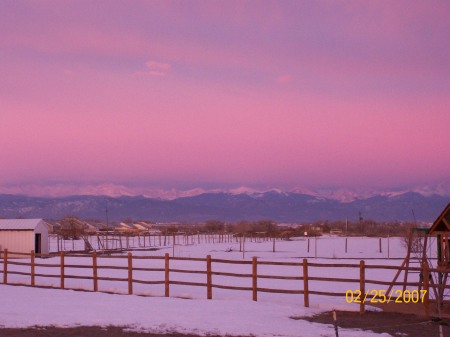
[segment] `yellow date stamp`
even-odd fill
[[[389,302],[398,303],[415,303],[424,302],[428,290],[392,290],[388,293],[386,293],[386,290],[378,290],[374,289],[370,290],[366,290],[364,293],[357,289],[355,290],[347,290],[345,294],[345,298],[347,303],[364,303],[368,304],[373,303],[391,303]]]

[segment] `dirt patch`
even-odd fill
[[[174,333],[162,334],[131,332],[124,331],[125,328],[121,327],[107,327],[83,326],[81,327],[68,328],[48,327],[40,327],[21,329],[14,329],[6,328],[0,329],[0,337],[199,337],[196,335],[190,335]],[[218,336],[212,335],[209,337],[220,337]]]
[[[446,319],[440,320],[431,318],[429,319],[411,314],[404,314],[389,312],[379,312],[367,311],[362,315],[357,312],[336,311],[337,317],[337,324],[339,328],[358,328],[364,330],[369,330],[378,333],[387,333],[393,336],[412,337],[435,336],[439,336],[439,324],[443,329],[444,336],[450,336],[450,320]],[[293,317],[293,319],[301,319],[318,323],[333,324],[333,317],[332,312],[327,312],[311,317]]]
[[[439,336],[439,326],[442,326],[444,336],[450,336],[450,319],[437,320],[432,318],[430,319],[411,314],[404,314],[388,312],[379,312],[367,311],[362,316],[358,312],[336,311],[338,328],[343,328],[369,330],[378,333],[387,333],[393,336],[404,337],[408,337]],[[108,327],[83,326],[79,327],[66,328],[54,327],[39,327],[20,329],[0,328],[0,337],[198,337],[197,335],[173,333],[169,333],[165,334],[132,332],[126,331],[126,327]],[[333,317],[332,312],[327,312],[311,317],[291,317],[294,319],[299,319],[317,323],[333,325]],[[215,334],[208,337],[220,337]],[[339,336],[345,336],[342,332]]]

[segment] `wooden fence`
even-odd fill
[[[269,241],[273,242],[273,251],[275,251],[275,240],[286,240],[285,236],[274,236],[251,234],[240,236],[234,235],[230,233],[205,233],[189,234],[185,233],[159,234],[154,234],[146,232],[129,233],[112,232],[99,232],[95,234],[85,235],[81,235],[79,239],[67,238],[59,234],[53,234],[49,235],[49,240],[54,238],[56,241],[56,251],[77,252],[84,252],[89,251],[91,246],[94,250],[103,251],[123,251],[132,248],[150,248],[171,246],[178,245],[191,245],[205,243],[209,244],[232,243],[239,243],[241,252],[246,242],[254,242]],[[75,247],[75,241],[83,242],[84,249]]]
[[[258,293],[275,293],[299,295],[303,295],[303,306],[309,307],[309,295],[336,296],[346,298],[347,293],[339,292],[311,290],[310,281],[329,282],[337,282],[357,284],[356,288],[364,299],[360,301],[360,313],[365,312],[365,303],[378,295],[369,291],[370,287],[403,287],[403,291],[408,287],[417,287],[426,290],[426,295],[423,300],[427,313],[429,300],[429,276],[431,272],[440,272],[436,269],[428,269],[427,265],[420,267],[404,267],[380,265],[368,265],[362,260],[357,264],[342,264],[312,263],[305,259],[300,262],[282,262],[260,261],[255,257],[248,261],[217,259],[213,258],[209,255],[205,258],[170,257],[168,253],[163,256],[134,256],[130,253],[124,256],[97,256],[96,252],[89,254],[68,254],[60,252],[59,263],[46,264],[36,262],[36,255],[33,250],[29,253],[8,252],[5,248],[0,259],[4,269],[0,271],[3,275],[3,284],[18,284],[39,287],[36,283],[36,277],[57,278],[61,289],[75,289],[66,287],[65,279],[86,279],[92,281],[92,291],[99,291],[99,281],[113,281],[128,282],[128,294],[133,294],[133,284],[164,285],[164,293],[166,297],[170,297],[170,285],[179,285],[201,287],[206,287],[206,299],[213,299],[213,288],[233,290],[250,291],[254,301],[258,301]],[[422,282],[392,282],[368,279],[365,272],[370,269],[396,270],[398,274],[403,270],[419,272],[424,276]],[[359,278],[310,277],[310,270],[314,268],[341,268],[359,269]],[[298,276],[274,275],[266,275],[258,273],[258,266],[264,265],[287,266],[298,268]],[[257,287],[259,279],[273,279],[298,281],[299,289],[278,289]],[[233,286],[213,283],[213,276],[247,278],[251,279],[251,286]],[[171,268],[171,261],[193,261],[206,263],[205,270],[191,270]],[[235,273],[220,271],[220,268],[213,268],[214,265],[228,264],[251,265],[251,273]],[[193,282],[173,280],[170,276],[177,273],[205,274],[205,282]],[[134,260],[164,259],[164,268],[149,268],[132,266]],[[99,269],[106,269],[127,270],[127,278],[102,277],[98,276]],[[153,281],[138,279],[133,276],[135,271],[157,273],[164,276],[161,280]],[[127,266],[107,265],[98,265],[98,258],[119,259],[127,259]],[[29,284],[15,283],[10,283],[7,276],[15,274],[30,277]],[[69,264],[65,263],[65,257],[82,257],[91,261],[87,265]],[[91,276],[73,275],[65,273],[68,268],[82,268],[91,270]],[[60,271],[56,274],[36,273],[36,267],[54,268]],[[8,270],[9,265],[21,266],[29,271]],[[393,301],[398,297],[391,295],[389,299]],[[11,258],[12,256],[23,259]]]

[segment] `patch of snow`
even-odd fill
[[[332,324],[321,324],[291,319],[292,316],[301,317],[319,313],[320,310],[307,308],[297,305],[289,305],[274,303],[261,303],[249,301],[229,300],[218,301],[212,300],[189,300],[174,298],[147,297],[62,290],[0,285],[0,297],[2,301],[0,308],[0,326],[11,328],[21,328],[39,326],[55,326],[60,327],[83,326],[127,326],[129,331],[163,333],[174,332],[203,335],[214,334],[231,336],[254,335],[264,337],[282,336],[287,337],[297,337],[335,336]],[[361,337],[361,331],[356,329],[340,329],[342,335],[352,337]],[[384,336],[379,334],[364,331],[364,336]]]

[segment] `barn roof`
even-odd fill
[[[428,231],[428,234],[436,234],[444,232],[450,233],[450,202],[435,221]]]
[[[41,219],[0,219],[0,230],[34,230],[41,221],[44,221]]]

